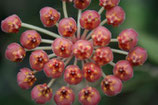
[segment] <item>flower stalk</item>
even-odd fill
[[[68,18],[68,15],[66,5],[66,1],[62,1],[63,9],[65,19],[66,18]]]
[[[29,51],[42,50],[52,50],[52,47],[50,46],[46,46],[42,47],[37,47],[33,49],[27,50],[29,49],[25,49],[25,51]]]
[[[53,52],[53,54],[48,55],[49,58],[57,57],[56,56]]]
[[[50,88],[53,84],[55,80],[56,79],[51,79],[47,86]]]
[[[100,26],[102,26],[107,23],[107,19],[104,19],[100,24]]]
[[[118,39],[111,39],[110,43],[111,42],[118,42]]]
[[[32,25],[26,23],[22,23],[21,26],[27,28],[39,31],[40,32],[46,34],[55,38],[56,38],[61,36],[57,34],[42,28]]]
[[[128,52],[120,50],[115,49],[111,49],[114,53],[125,54],[123,55],[128,55]]]
[[[41,43],[42,42],[43,43],[52,44],[53,42],[53,40],[46,39],[42,39]]]
[[[113,62],[109,62],[110,65],[114,66],[117,65]]]
[[[80,19],[82,11],[80,8],[78,11],[78,18],[77,23],[78,27],[77,32],[77,37],[79,40],[81,32]]]
[[[101,15],[104,10],[105,10],[104,7],[101,7],[99,11],[97,12]]]
[[[85,39],[86,36],[89,31],[90,30],[85,29],[82,35],[81,39]]]

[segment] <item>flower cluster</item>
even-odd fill
[[[99,0],[99,4],[102,8],[98,11],[92,10],[85,10],[90,4],[92,0],[62,0],[64,16],[64,18],[60,20],[60,13],[55,9],[51,7],[45,7],[40,10],[40,17],[42,24],[46,27],[51,27],[56,26],[60,35],[36,26],[31,25],[26,23],[23,23],[17,15],[10,16],[3,20],[1,24],[1,28],[4,32],[9,33],[18,33],[19,29],[23,27],[31,29],[26,31],[21,34],[20,41],[21,45],[17,43],[11,43],[7,48],[5,54],[6,58],[11,61],[16,62],[22,62],[27,52],[32,51],[29,60],[31,69],[27,68],[22,68],[17,75],[17,81],[19,86],[24,89],[28,89],[32,87],[37,79],[36,78],[35,74],[43,70],[46,76],[51,79],[49,83],[40,84],[35,86],[34,87],[31,92],[32,99],[39,104],[43,104],[51,100],[53,96],[53,91],[51,87],[56,78],[60,78],[63,74],[65,82],[69,85],[61,87],[59,90],[57,90],[54,96],[54,100],[57,105],[71,105],[75,99],[75,95],[70,85],[77,85],[84,79],[88,82],[95,82],[102,77],[104,78],[101,83],[101,88],[105,95],[110,96],[114,96],[120,93],[123,86],[122,82],[131,79],[133,76],[133,66],[143,65],[147,58],[147,53],[145,49],[141,47],[137,46],[138,38],[138,33],[133,29],[126,29],[121,32],[116,39],[112,39],[112,34],[107,28],[102,25],[106,24],[106,23],[115,27],[123,23],[125,19],[125,13],[123,9],[118,5],[121,0]],[[97,89],[88,85],[79,92],[78,97],[79,102],[83,105],[97,105],[101,99],[100,95]],[[78,16],[77,23],[73,17],[68,17],[66,6],[68,2],[74,2],[74,7],[78,9]],[[101,66],[109,64],[113,66],[113,74],[109,75],[105,75]],[[114,57],[113,53],[117,53],[127,55],[126,60],[121,60],[116,63],[113,62]],[[41,36],[37,31],[48,35],[57,39],[54,40],[46,39],[41,38]],[[109,43],[113,43],[111,42],[116,42],[121,50],[119,50],[108,47]],[[101,21],[101,13],[106,9],[105,20]],[[42,43],[52,44],[49,46],[38,46]],[[48,50],[52,50],[53,53],[48,55],[45,51]],[[72,59],[74,63],[72,65],[68,65]],[[85,31],[81,34],[81,28]],[[81,62],[82,67],[77,66]]]

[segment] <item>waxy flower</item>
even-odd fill
[[[50,82],[42,84],[38,84],[34,86],[31,92],[31,96],[34,101],[38,104],[44,104],[49,102],[52,98],[57,105],[72,105],[75,100],[75,93],[77,93],[72,90],[76,88],[82,88],[78,91],[78,101],[83,105],[98,105],[101,99],[100,93],[95,88],[90,86],[89,82],[93,83],[101,81],[100,85],[102,90],[105,95],[110,96],[114,96],[119,94],[122,90],[123,85],[122,81],[128,81],[133,77],[134,73],[133,66],[143,65],[147,59],[147,53],[145,49],[141,47],[136,47],[138,42],[138,34],[135,30],[131,28],[123,30],[115,39],[112,39],[113,36],[111,30],[104,26],[106,23],[115,27],[120,25],[124,22],[125,18],[125,11],[118,5],[121,0],[98,0],[101,7],[100,11],[92,10],[84,10],[92,3],[91,0],[58,0],[55,2],[62,2],[63,8],[64,18],[60,19],[60,12],[53,8],[48,6],[44,7],[40,10],[40,19],[42,23],[45,27],[56,27],[59,34],[47,30],[36,26],[25,23],[23,23],[17,15],[13,15],[8,17],[1,22],[1,27],[3,32],[10,33],[17,33],[21,27],[27,28],[32,30],[27,30],[21,34],[20,40],[21,46],[17,43],[13,43],[9,44],[6,50],[5,55],[8,60],[15,62],[21,62],[24,58],[27,53],[32,51],[29,58],[29,61],[31,69],[23,67],[17,75],[17,81],[19,86],[23,89],[28,89],[32,87],[37,79],[36,78],[36,73],[43,71],[47,78],[51,78]],[[75,8],[78,9],[78,15],[77,19],[68,15],[67,10],[67,4],[71,2],[73,3]],[[55,92],[54,98],[53,97],[52,87],[56,89],[56,85],[52,85],[57,78],[63,78],[64,80],[62,87]],[[108,64],[113,65],[113,74],[105,75],[103,66]],[[123,54],[126,56],[126,60],[118,60],[116,65],[113,60],[116,60],[114,53]],[[101,20],[101,15],[106,8],[106,19]],[[43,39],[41,33],[48,35],[53,38],[47,39]],[[115,47],[120,49],[120,50],[110,47],[109,44],[114,43],[118,43]],[[75,88],[70,88],[73,84]],[[45,46],[46,43],[50,46]],[[85,85],[78,85],[83,83]],[[44,80],[46,78],[41,78]]]

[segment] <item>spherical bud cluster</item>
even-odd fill
[[[47,77],[55,78],[59,78],[61,76],[65,66],[63,61],[55,58],[54,58],[50,60],[49,61],[49,62],[45,64],[43,69]]]
[[[31,94],[31,96],[34,101],[38,104],[44,104],[49,101],[50,101],[53,95],[52,93],[52,89],[47,86],[47,84],[41,84],[36,86],[32,89]]]
[[[81,82],[82,80],[82,75],[81,71],[79,67],[75,65],[70,65],[66,67],[64,75],[64,80],[68,83],[74,85],[75,85]]]
[[[99,25],[101,21],[101,16],[98,14],[99,13],[93,10],[86,10],[86,11],[82,13],[80,20],[81,27],[86,29],[91,30],[99,26]]]
[[[102,75],[102,70],[99,66],[94,63],[91,62],[89,63],[84,64],[83,68],[83,72],[84,76],[85,77],[87,81],[91,82],[95,82],[95,81],[99,80]]]
[[[73,53],[76,58],[81,60],[85,59],[90,58],[93,52],[93,47],[92,43],[86,40],[79,40],[74,44],[72,50],[73,48]]]
[[[79,101],[82,105],[98,105],[101,99],[99,92],[94,88],[90,87],[85,87],[87,88],[82,89],[79,93],[78,97]]]
[[[23,89],[27,89],[31,88],[34,83],[36,80],[36,78],[33,71],[32,71],[28,68],[23,68],[21,69],[20,70],[20,71],[17,75],[17,81],[19,86]]]
[[[120,1],[121,0],[98,0],[101,2],[98,4],[106,9],[110,9],[118,5]]]
[[[138,47],[136,47],[130,51],[127,57],[127,60],[134,66],[143,65],[147,59],[147,55],[148,57],[146,50],[144,48]]]
[[[125,29],[127,30],[123,30],[119,35],[117,38],[118,39],[119,47],[120,48],[123,50],[127,50],[128,51],[132,49],[137,45],[138,40],[137,36],[138,38],[138,36],[137,32],[133,29]]]
[[[109,48],[111,47],[100,47],[102,48],[97,48],[93,56],[93,60],[99,65],[102,66],[112,61],[113,59],[113,54],[111,49]]]
[[[54,99],[57,105],[72,105],[73,101],[74,103],[75,97],[74,92],[72,91],[73,90],[67,87],[63,87],[58,90],[57,91],[54,97]]]
[[[26,51],[33,51],[30,56],[29,61],[32,71],[28,68],[23,68],[18,72],[17,77],[17,82],[19,86],[23,89],[27,89],[31,88],[34,84],[36,80],[35,73],[43,70],[46,76],[47,77],[52,78],[47,85],[46,83],[37,85],[32,89],[31,94],[32,99],[38,104],[44,104],[51,100],[53,96],[52,88],[50,88],[53,84],[55,79],[59,78],[62,76],[64,77],[64,81],[69,85],[77,85],[82,82],[83,78],[88,82],[93,83],[98,81],[103,76],[104,78],[101,83],[101,88],[104,94],[108,96],[114,96],[120,93],[122,89],[122,82],[130,80],[133,76],[134,72],[133,70],[133,66],[143,65],[146,60],[148,55],[146,50],[140,47],[136,47],[138,40],[138,34],[135,30],[130,28],[124,30],[118,35],[117,39],[111,39],[112,33],[107,28],[103,26],[106,23],[115,27],[120,25],[124,22],[125,18],[125,11],[118,5],[121,0],[98,0],[99,4],[102,8],[98,11],[92,10],[86,10],[82,13],[83,10],[87,8],[90,4],[92,0],[60,0],[63,6],[64,18],[60,20],[61,15],[57,10],[51,7],[45,7],[40,10],[40,19],[42,23],[46,28],[56,26],[59,35],[55,33],[39,27],[25,23],[22,23],[20,19],[17,15],[11,15],[1,22],[1,28],[3,32],[10,33],[17,33],[21,27],[21,26],[27,28],[34,30],[28,30],[22,33],[20,39],[21,46],[17,43],[12,43],[6,48],[5,55],[8,60],[15,62],[21,62],[24,58],[26,54]],[[83,105],[98,105],[101,99],[100,95],[96,88],[91,87],[86,83],[87,87],[80,90],[78,97],[79,102]],[[57,90],[54,96],[54,100],[57,105],[72,105],[75,100],[75,95],[72,89],[64,86]],[[74,3],[74,7],[78,9],[78,16],[77,23],[73,17],[68,17],[67,10],[68,10],[67,5],[70,1]],[[107,75],[103,73],[102,67],[108,63],[113,66],[113,75]],[[126,60],[121,60],[117,62],[118,63],[113,62],[114,57],[113,52],[115,53],[127,55]],[[107,46],[112,42],[118,42],[118,45],[121,50],[113,49]],[[47,39],[42,39],[39,33],[35,31],[38,31],[53,37],[51,40]],[[106,9],[106,18],[101,22],[101,15]],[[51,44],[50,48],[47,46],[38,47],[41,42],[45,44]],[[51,50],[54,52],[48,56],[46,52],[42,50]],[[82,68],[79,68],[79,62],[82,63]],[[73,61],[74,61],[73,65],[69,65]]]
[[[32,49],[38,46],[39,46],[39,45],[41,42],[41,37],[39,33],[38,33],[34,30],[28,30],[24,32],[23,32],[21,36],[20,41],[23,47],[28,49]]]
[[[75,33],[77,29],[76,21],[72,18],[65,18],[61,20],[60,21],[58,27],[58,31],[60,34],[61,35],[64,37],[72,37]]]
[[[91,35],[91,36],[93,40],[93,45],[96,46],[105,46],[109,44],[111,39],[111,32],[106,28],[102,26],[99,26],[95,29],[94,30]]]
[[[26,53],[23,47],[22,47],[17,43],[12,43],[10,44],[9,44],[5,52],[5,57],[9,60],[15,62],[21,62],[24,58],[26,55]]]
[[[37,50],[33,52],[32,52],[30,56],[30,62],[31,68],[37,70],[37,71],[41,71],[42,70],[44,66],[49,60],[48,56],[46,52],[42,50]]]
[[[60,57],[67,58],[71,56],[72,54],[72,45],[73,45],[71,41],[65,38],[56,38],[52,44],[52,49],[55,54]]]
[[[19,32],[19,30],[21,27],[22,22],[21,22],[20,18],[16,15],[12,15],[6,18],[6,19],[1,22],[1,27],[2,31],[6,32],[7,33],[15,33]]]
[[[122,89],[122,84],[121,80],[116,77],[112,75],[108,75],[108,77],[107,75],[101,83],[101,87],[104,93],[108,96],[114,96],[120,93]]]
[[[91,1],[92,0],[74,0],[74,7],[78,9],[85,9],[90,5]]]
[[[107,10],[106,13],[107,22],[109,25],[118,26],[123,23],[123,22],[125,19],[125,13],[123,9],[121,7],[117,6],[113,8]]]
[[[131,65],[128,61],[124,60],[120,60],[122,61],[118,61],[115,66],[113,70],[113,74],[117,77],[123,81],[126,81],[132,78],[133,76],[133,69]]]
[[[60,14],[56,9],[49,7],[45,7],[41,9],[40,12],[40,17],[41,21],[45,27],[51,27],[55,25],[59,20],[60,18]]]

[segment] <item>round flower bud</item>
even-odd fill
[[[19,86],[23,89],[27,89],[31,88],[34,83],[36,80],[36,78],[33,71],[32,71],[28,68],[24,68],[20,69],[20,72],[18,72],[17,77],[17,81]]]
[[[127,30],[123,30],[119,35],[117,38],[118,39],[119,47],[120,48],[123,50],[124,50],[128,51],[132,49],[137,45],[138,40],[137,36],[138,38],[138,36],[137,32],[133,29],[125,29]]]
[[[72,37],[75,33],[77,29],[76,21],[72,18],[65,18],[61,20],[60,21],[58,27],[58,31],[60,34],[61,35],[64,37]]]
[[[98,0],[101,2],[98,4],[106,9],[110,9],[118,5],[120,1],[121,0]]]
[[[37,50],[33,52],[32,52],[30,56],[30,62],[31,68],[37,70],[37,71],[41,71],[42,70],[44,66],[49,60],[48,56],[46,52],[42,50]]]
[[[64,87],[63,85],[63,87],[59,89],[56,93],[54,97],[54,101],[55,101],[57,105],[72,105],[73,101],[74,103],[75,97],[74,92],[72,91],[73,90],[67,87]]]
[[[81,82],[82,80],[82,75],[81,71],[79,67],[75,65],[70,65],[66,67],[64,75],[64,80],[68,83],[74,85],[75,85]]]
[[[123,22],[125,19],[125,13],[123,9],[121,7],[117,6],[115,7],[114,7],[110,9],[109,8],[106,12],[106,16],[107,22],[109,25],[118,26],[123,23]]]
[[[16,15],[12,15],[6,18],[6,19],[1,22],[1,27],[2,31],[6,32],[7,33],[15,33],[19,32],[19,30],[21,27],[21,22],[20,18]]]
[[[73,45],[71,41],[65,38],[56,38],[52,44],[52,49],[55,54],[60,57],[67,58],[71,56],[72,54],[72,45]]]
[[[9,44],[5,52],[5,57],[9,60],[15,62],[21,62],[24,58],[26,55],[26,53],[23,47],[22,47],[17,43],[12,43],[10,44]]]
[[[56,9],[49,7],[45,7],[41,9],[40,12],[40,17],[41,21],[45,27],[51,27],[55,25],[59,20],[60,18],[60,14]]]
[[[127,60],[134,66],[143,65],[147,59],[147,55],[148,57],[146,50],[144,48],[138,47],[136,47],[130,51],[127,57]]]
[[[101,87],[104,93],[108,96],[114,96],[118,94],[122,91],[122,84],[121,80],[116,77],[112,75],[108,75],[108,77],[107,75],[101,83]]]
[[[112,61],[113,61],[113,53],[111,49],[109,48],[111,47],[100,47],[102,48],[97,48],[94,54],[92,59],[99,65],[102,66]]]
[[[99,26],[95,29],[94,30],[91,35],[91,36],[93,40],[93,45],[96,46],[105,46],[109,44],[111,39],[111,32],[106,28],[102,26]]]
[[[100,79],[100,78],[102,75],[102,69],[97,65],[91,62],[89,63],[84,64],[83,68],[83,72],[84,76],[85,77],[87,81],[91,82],[95,82]]]
[[[63,61],[55,58],[54,58],[50,60],[49,61],[49,62],[45,64],[43,69],[47,77],[55,78],[59,78],[61,76],[65,66]]]
[[[92,0],[74,0],[74,7],[78,9],[83,9],[81,10],[85,9],[90,5],[91,1]]]
[[[28,30],[24,32],[23,32],[21,36],[20,41],[23,47],[28,49],[32,49],[38,46],[39,46],[39,45],[41,42],[41,37],[39,33],[38,33],[34,30]]]
[[[53,95],[52,91],[53,90],[46,85],[48,84],[41,84],[36,86],[32,89],[31,94],[31,96],[34,101],[38,104],[44,104],[49,101],[50,101]]]
[[[83,89],[82,89],[79,93],[78,97],[79,101],[82,105],[98,105],[101,99],[99,92],[98,93],[97,89],[91,87],[87,87]]]
[[[72,50],[73,48],[73,53],[76,58],[81,60],[85,59],[90,58],[93,52],[93,47],[92,43],[86,40],[79,40],[74,44]]]
[[[117,77],[121,79],[122,81],[126,81],[132,78],[133,76],[133,69],[131,65],[128,61],[124,60],[120,60],[122,61],[118,61],[115,66],[113,70],[113,74]]]
[[[87,29],[87,30],[91,30],[99,26],[99,25],[101,21],[101,16],[98,14],[99,13],[93,10],[86,10],[86,11],[82,13],[80,20],[81,27]]]

